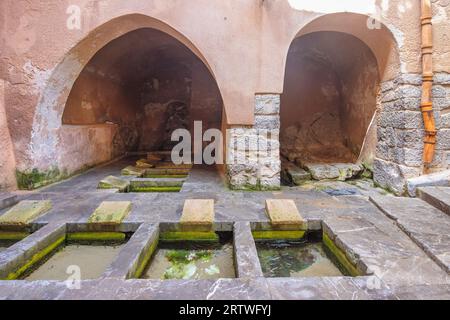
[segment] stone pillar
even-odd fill
[[[380,107],[378,115],[378,130],[377,128],[378,141],[375,161],[374,162],[374,179],[377,184],[384,188],[388,189],[397,194],[404,194],[406,191],[406,183],[407,179],[421,175],[423,163],[423,149],[424,129],[422,117],[420,109],[421,99],[421,75],[417,74],[404,74],[391,81],[387,81],[381,84]]]
[[[227,136],[227,157],[226,165],[230,188],[238,190],[276,190],[280,188],[280,178],[281,166],[279,149],[280,145],[279,141],[280,121],[279,113],[280,107],[280,95],[276,94],[260,94],[255,96],[255,125],[252,127],[232,127],[228,129]]]
[[[6,114],[5,105],[5,83],[3,79],[0,79],[0,148],[1,152],[0,159],[0,190],[14,189],[18,186],[16,184],[15,171],[15,160],[11,138],[9,131]]]

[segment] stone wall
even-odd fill
[[[256,95],[255,102],[255,125],[252,127],[233,127],[228,129],[227,136],[227,161],[226,165],[229,182],[232,189],[245,190],[275,190],[280,188],[280,173],[281,169],[279,136],[280,122],[279,112],[280,108],[280,96],[273,94],[262,94]]]
[[[423,170],[423,147],[424,131],[422,115],[420,110],[422,86],[421,74],[403,74],[394,80],[385,82],[381,84],[380,108],[378,116],[378,141],[376,157],[374,164],[374,179],[381,186],[389,189],[398,194],[402,194],[406,191],[406,179],[421,175]],[[450,91],[450,76],[443,74],[438,74],[435,78],[435,83],[433,91],[433,96],[436,124],[438,131],[436,150],[432,171],[447,169],[449,165],[450,143],[450,107],[449,103]]]

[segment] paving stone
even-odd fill
[[[184,202],[183,212],[180,221],[180,223],[184,225],[205,226],[212,226],[214,219],[215,214],[214,209],[214,199],[189,199]]]
[[[24,200],[19,203],[5,213],[4,215],[0,216],[0,225],[15,225],[26,226],[34,220],[51,210],[52,206],[52,201],[36,201]]]
[[[250,224],[249,222],[236,222],[234,225],[234,245],[237,276],[240,278],[248,278],[263,277],[263,273],[260,265],[256,247],[255,242],[252,235]]]
[[[417,188],[421,187],[434,186],[443,186],[450,187],[450,170],[440,172],[421,176],[412,178],[407,180],[407,186],[408,192],[411,197],[416,197]]]
[[[420,198],[450,216],[450,187],[423,187],[418,189],[418,194]]]
[[[101,204],[88,219],[88,223],[101,224],[119,224],[127,217],[131,210],[132,204],[128,201],[105,201],[101,203]]]
[[[100,189],[117,189],[121,191],[125,191],[129,187],[130,183],[129,181],[124,179],[118,178],[114,176],[108,176],[100,181],[98,185],[99,190]]]
[[[441,211],[433,207],[427,203],[419,199],[401,198],[373,196],[371,199],[386,215],[395,220],[401,229],[413,240],[437,263],[450,275],[450,217]]]
[[[300,214],[294,201],[290,199],[266,199],[266,212],[270,220],[272,225],[281,227],[284,226],[291,226],[300,227],[304,225],[305,221]]]
[[[0,193],[0,210],[11,206],[16,204],[19,201],[17,195],[16,195],[9,193]]]

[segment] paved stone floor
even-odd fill
[[[284,187],[279,192],[237,192],[228,190],[216,170],[194,167],[180,193],[116,193],[110,190],[96,190],[97,182],[108,175],[118,175],[121,169],[130,164],[131,159],[123,159],[111,164],[94,169],[66,181],[29,193],[20,193],[17,199],[50,199],[53,203],[53,209],[34,223],[45,226],[27,238],[0,253],[0,268],[9,264],[14,258],[32,246],[44,236],[63,228],[68,224],[83,224],[102,201],[130,200],[134,208],[123,224],[135,226],[136,231],[111,267],[97,280],[83,281],[80,289],[70,290],[64,282],[48,281],[0,281],[0,299],[248,299],[450,299],[450,216],[436,207],[436,203],[449,203],[448,192],[441,187],[438,198],[444,194],[444,199],[428,204],[426,196],[421,199],[396,198],[372,186],[370,181],[334,182],[310,184],[300,187]],[[235,256],[238,278],[213,280],[150,280],[128,279],[126,266],[134,263],[133,248],[147,244],[149,235],[155,233],[161,223],[177,223],[181,216],[184,200],[194,198],[215,199],[215,223],[225,229],[234,227]],[[308,220],[308,228],[314,230],[325,230],[356,265],[368,275],[360,277],[294,278],[263,278],[250,232],[250,222],[268,222],[264,209],[267,198],[293,199],[303,217]],[[6,212],[5,208],[0,210],[0,214]]]

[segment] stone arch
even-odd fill
[[[27,166],[43,170],[47,170],[52,167],[64,168],[71,172],[78,170],[77,166],[67,166],[66,159],[77,150],[62,152],[62,146],[66,140],[76,138],[78,133],[74,126],[63,125],[62,119],[67,100],[74,84],[85,67],[97,53],[114,40],[134,31],[142,29],[151,29],[159,31],[171,37],[183,45],[195,55],[208,70],[216,84],[220,88],[213,71],[207,60],[196,46],[181,33],[162,21],[142,14],[128,14],[110,20],[92,31],[83,39],[67,52],[63,59],[54,69],[49,78],[38,103],[34,119],[31,140],[30,155],[31,163]],[[89,128],[90,132],[83,139],[87,142],[91,139],[95,138],[99,139],[98,147],[106,141],[102,141],[104,134],[93,128]],[[109,160],[107,155],[95,160],[97,163]],[[112,129],[104,127],[103,131]],[[96,163],[87,163],[84,165],[92,165]]]
[[[394,79],[400,74],[400,60],[396,41],[394,35],[384,24],[380,23],[377,29],[368,29],[368,16],[354,13],[336,13],[323,15],[306,24],[294,37],[286,55],[286,61],[284,79],[284,91],[281,97],[281,154],[298,163],[313,162],[337,163],[346,162],[350,163],[361,162],[372,163],[375,157],[377,141],[376,111],[380,104],[380,86],[382,82]],[[292,94],[296,85],[293,81],[301,83],[302,79],[295,79],[294,59],[303,69],[299,73],[312,75],[323,74],[322,80],[318,75],[316,85],[312,79],[304,79],[303,83],[312,87],[302,93],[309,92],[312,103],[304,102],[292,103],[300,100],[299,92]],[[335,94],[332,99],[324,93],[324,86],[331,86]],[[314,104],[323,102],[325,106],[320,114],[316,112]],[[305,119],[294,126],[285,124],[294,118]],[[315,143],[317,144],[316,151],[306,150]],[[315,137],[318,131],[323,133],[323,137]],[[324,119],[322,128],[317,119]],[[311,116],[309,124],[305,115]],[[367,81],[365,88],[360,81]],[[364,101],[359,100],[362,96],[367,97]],[[309,128],[310,123],[314,125],[313,129]]]

